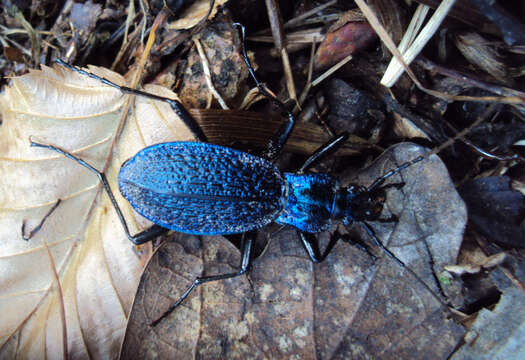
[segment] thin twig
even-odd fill
[[[133,75],[130,84],[130,88],[137,88],[144,70],[146,61],[149,56],[152,47],[156,39],[156,30],[167,20],[167,12],[163,10],[157,14],[150,31],[146,44],[136,67],[136,70]],[[121,113],[121,116],[111,144],[111,153],[116,146],[128,117],[129,110],[133,102],[133,97],[131,97],[126,102]],[[106,171],[110,165],[113,158],[112,156],[108,156],[103,168],[102,172]],[[133,215],[131,218],[134,224],[135,228],[139,228]],[[140,136],[144,139],[142,133],[139,131]],[[101,189],[102,185],[99,185],[99,189]],[[148,246],[152,246],[150,241]]]
[[[283,28],[288,28],[292,27],[297,24],[304,19],[317,14],[322,10],[337,3],[337,0],[333,0],[314,8],[290,20],[284,24]]]
[[[222,97],[215,88],[212,81],[211,74],[209,66],[209,63],[201,43],[197,38],[194,38],[193,41],[196,46],[198,53],[200,57],[206,82],[211,93],[217,100],[223,109],[230,109],[225,102]]]
[[[519,158],[518,154],[508,155],[497,155],[489,152],[481,148],[477,145],[473,143],[469,140],[463,137],[459,139],[464,143],[472,148],[481,156],[487,159],[491,160],[506,161],[515,160]],[[449,122],[445,122],[445,125],[452,131],[456,134],[458,132],[456,128],[451,124]]]
[[[521,111],[525,110],[524,102],[525,104],[525,92],[517,90],[504,86],[489,83],[475,79],[464,73],[459,72],[434,63],[427,59],[420,57],[417,61],[418,64],[422,66],[427,70],[452,78],[472,87],[476,87],[501,96],[505,96],[507,99],[514,98],[521,99],[521,103],[519,102],[513,105]],[[481,100],[484,97],[480,97]]]
[[[315,41],[312,41],[311,48],[309,64],[308,69],[306,84],[300,96],[299,95],[298,103],[294,109],[293,112],[294,113],[298,112],[303,104],[312,86],[312,77],[314,65],[315,51]]]
[[[286,81],[287,88],[290,98],[297,103],[297,96],[289,59],[287,50],[286,49],[286,38],[284,35],[282,21],[279,8],[276,0],[266,0],[266,5],[275,46],[280,53],[283,65]]]
[[[17,10],[15,15],[15,19],[20,23],[27,32],[29,36],[31,44],[32,49],[31,53],[33,62],[37,65],[40,61],[40,37],[35,31],[33,27],[25,18],[21,11]]]
[[[313,81],[312,82],[312,87],[315,87],[340,68],[352,59],[352,55],[348,55],[343,59],[322,74]]]
[[[429,152],[425,154],[425,157],[429,157],[430,155],[439,153],[441,151],[454,143],[456,140],[464,138],[471,130],[479,125],[490,117],[497,108],[502,105],[495,103],[493,103],[469,126],[456,134],[455,136],[450,138],[446,141]]]

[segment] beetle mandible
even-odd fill
[[[403,183],[385,185],[385,180],[404,169],[425,159],[420,156],[388,172],[366,187],[355,184],[343,188],[336,178],[324,173],[306,173],[309,167],[341,146],[348,137],[346,133],[335,137],[312,154],[297,172],[282,172],[271,162],[279,155],[295,124],[293,116],[277,98],[269,92],[258,80],[246,54],[244,26],[233,24],[241,28],[243,58],[260,92],[280,107],[287,116],[287,120],[272,138],[263,156],[257,156],[222,146],[207,143],[204,133],[180,102],[141,91],[117,85],[105,79],[59,60],[57,63],[79,73],[96,79],[125,93],[147,97],[151,99],[167,102],[192,131],[198,142],[171,142],[152,145],[140,151],[122,165],[118,179],[120,191],[136,211],[154,223],[152,227],[135,235],[130,234],[125,220],[104,174],[74,155],[54,145],[38,143],[31,140],[31,146],[45,148],[58,152],[92,171],[98,176],[117,213],[129,240],[138,245],[148,241],[169,229],[184,233],[206,235],[246,233],[241,242],[241,265],[237,272],[197,278],[178,300],[158,319],[151,324],[155,325],[181,304],[194,288],[202,283],[236,277],[246,273],[250,265],[254,231],[272,222],[294,226],[309,257],[315,263],[323,261],[330,252],[338,239],[334,236],[324,251],[320,253],[317,243],[310,240],[306,234],[327,231],[336,223],[350,224],[359,221],[377,245],[425,286],[441,304],[446,305],[423,280],[387,249],[376,236],[367,221],[379,220],[386,197],[385,189],[392,186],[402,187]]]

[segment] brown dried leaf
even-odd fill
[[[205,134],[209,142],[226,146],[236,143],[242,142],[247,144],[251,147],[265,148],[271,138],[278,130],[282,124],[282,118],[277,114],[271,117],[264,113],[240,110],[198,109],[189,109],[190,113],[195,119]],[[309,155],[321,146],[331,140],[331,137],[321,125],[302,122],[296,125],[285,146],[285,151]],[[350,135],[349,139],[337,152],[337,156],[359,155],[363,150],[372,147],[370,143],[356,135]]]
[[[12,80],[12,85],[0,96],[0,107],[3,123],[0,132],[1,223],[0,232],[0,308],[2,315],[0,326],[0,358],[59,358],[62,353],[62,320],[66,324],[68,354],[76,358],[114,358],[118,351],[142,266],[141,259],[125,236],[106,195],[97,200],[99,182],[96,176],[74,162],[46,149],[31,148],[28,140],[30,136],[36,141],[51,143],[74,152],[100,170],[109,162],[107,174],[113,189],[117,189],[116,176],[121,163],[145,145],[170,139],[190,139],[189,133],[167,105],[137,98],[135,116],[125,126],[114,157],[111,147],[119,123],[126,117],[121,115],[127,98],[120,92],[97,81],[59,67],[54,69],[42,65],[42,71],[36,71]],[[59,197],[62,202],[34,238],[26,242],[21,237],[21,223],[26,222],[26,234],[35,227]],[[61,305],[44,242],[49,248],[59,275],[65,307],[66,320],[60,318]],[[124,83],[122,76],[105,69],[90,66],[90,71],[120,84]],[[133,217],[128,204],[122,208],[129,223]],[[173,93],[157,88],[146,88],[173,98]],[[115,194],[122,205],[126,204],[116,190]]]
[[[368,255],[346,243],[339,242],[325,262],[314,266],[304,252],[293,229],[288,229],[273,235],[265,252],[255,261],[249,275],[203,285],[167,318],[153,329],[148,324],[174,303],[195,277],[236,271],[240,260],[239,250],[222,237],[179,236],[159,249],[144,273],[130,318],[122,353],[124,359],[151,356],[179,358],[327,358],[445,358],[452,352],[463,333],[463,328],[447,318],[447,314],[427,291],[396,264],[381,254],[375,265]],[[385,213],[396,213],[400,219],[397,224],[372,224],[381,240],[437,291],[434,272],[438,272],[445,264],[455,263],[466,219],[465,207],[455,190],[443,164],[435,155],[429,160],[411,167],[400,175],[406,186],[400,190],[390,189]],[[358,176],[360,183],[369,184],[380,174],[422,153],[421,148],[406,144],[388,151]],[[434,269],[430,265],[430,256],[434,261]],[[329,234],[323,234],[324,245]]]
[[[351,22],[333,32],[328,33],[317,50],[314,61],[315,70],[321,70],[333,65],[342,60],[349,55],[369,47],[377,38],[376,34],[367,22]]]
[[[207,14],[210,8],[210,0],[197,0],[188,8],[182,13],[179,19],[169,24],[169,29],[176,30],[190,29],[199,23]],[[214,7],[211,14],[209,18],[212,19],[216,14],[220,6],[221,6],[227,2],[227,0],[214,0]]]

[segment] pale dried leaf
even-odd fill
[[[59,67],[54,69],[42,65],[42,71],[35,70],[24,76],[12,79],[12,85],[0,96],[0,106],[3,123],[0,129],[0,276],[0,310],[3,316],[0,325],[0,358],[60,358],[62,351],[62,322],[59,314],[60,306],[50,262],[46,254],[43,242],[49,247],[60,278],[66,315],[68,353],[71,358],[114,358],[118,352],[137,283],[142,271],[142,263],[133,246],[127,239],[106,195],[99,196],[99,182],[96,176],[74,162],[50,150],[30,147],[29,137],[38,142],[51,143],[71,151],[100,170],[109,161],[108,178],[128,219],[132,219],[130,208],[120,197],[115,178],[121,163],[146,145],[170,139],[190,139],[190,135],[167,104],[137,98],[136,115],[127,121],[113,157],[112,145],[120,121],[127,97],[120,92],[97,81]],[[26,221],[26,234],[35,227],[59,197],[62,202],[34,238],[26,242],[21,237],[21,224]],[[105,69],[92,67],[90,71],[120,84],[124,83],[122,76]],[[166,89],[146,88],[171,98],[175,95]],[[136,226],[129,220],[133,233]]]
[[[457,275],[462,275],[466,273],[470,274],[479,273],[482,269],[485,270],[500,265],[505,261],[507,257],[504,252],[502,252],[489,256],[484,256],[484,258],[476,262],[457,265],[449,265],[444,267],[444,270],[453,273]]]

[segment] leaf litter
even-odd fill
[[[131,305],[142,267],[151,254],[151,244],[137,252],[123,235],[112,208],[94,176],[72,162],[28,146],[29,134],[73,151],[100,169],[107,167],[108,177],[118,197],[114,180],[121,163],[147,144],[190,137],[166,105],[140,99],[124,124],[127,96],[87,79],[69,80],[79,75],[43,68],[43,74],[35,71],[19,79],[10,101],[22,112],[5,114],[7,90],[2,96],[1,165],[3,186],[2,231],[2,310],[8,321],[2,324],[2,357],[41,357],[43,353],[73,357],[114,358],[118,354],[128,316],[129,325],[122,350],[123,357],[139,354],[187,357],[193,356],[258,358],[287,356],[318,357],[449,357],[462,337],[463,327],[451,321],[425,289],[373,246],[377,261],[342,241],[324,264],[314,266],[304,255],[293,230],[264,229],[260,237],[269,241],[248,276],[202,287],[157,330],[145,326],[168,306],[195,276],[237,269],[240,252],[226,239],[176,235],[156,253],[142,280],[132,312]],[[506,44],[493,40],[501,38],[487,20],[458,0],[431,42],[407,70],[412,80],[403,75],[391,90],[387,115],[382,108],[367,109],[371,132],[361,134],[360,147],[345,146],[344,156],[362,154],[362,159],[402,138],[423,136],[438,145],[458,132],[462,137],[470,130],[476,137],[441,154],[457,187],[473,178],[508,173],[517,189],[520,175],[519,129],[524,96],[519,83],[521,49],[518,36],[508,42],[510,31],[501,24],[512,24],[518,30],[520,23],[496,4],[486,11],[496,13]],[[498,304],[503,310],[486,319],[495,323],[497,334],[504,334],[509,298],[518,298],[508,286],[524,289],[518,253],[497,247],[498,233],[474,221],[468,226],[457,270],[480,267],[473,254],[482,251],[489,260],[497,253],[499,261],[456,277],[441,271],[455,264],[465,221],[464,207],[443,169],[435,168],[435,157],[398,174],[408,184],[400,190],[390,188],[384,212],[398,215],[399,223],[373,223],[379,238],[455,307],[475,316],[478,310]],[[71,8],[65,6],[55,19],[51,13],[37,24],[38,17],[25,7],[0,18],[4,52],[11,62],[1,63],[4,74],[20,73],[44,59],[68,56],[72,63],[91,62],[100,42],[104,53],[111,54],[107,45],[121,42],[114,34],[125,34],[117,57],[105,59],[121,72],[137,70],[136,59],[150,17],[143,6],[138,10],[116,4],[87,4],[101,14],[99,21],[85,18],[89,31],[70,25]],[[276,25],[270,36],[251,37],[275,43],[279,51],[257,47],[258,73],[277,91],[276,71],[284,67],[289,94],[301,93],[302,71],[308,61],[299,51],[324,38],[319,22],[331,31],[366,17],[383,43],[392,48],[390,35],[398,44],[412,9],[392,0],[373,0],[374,12],[360,0],[359,9],[342,9],[332,1],[315,10],[306,2],[290,16],[283,1],[268,8],[268,15]],[[378,86],[389,55],[371,46],[350,56],[332,52],[339,59],[337,75],[361,93],[381,102],[386,90]],[[163,70],[157,79],[172,77],[183,63],[185,40],[201,31],[207,1],[199,0],[200,14],[189,21],[200,25],[187,32],[163,32],[143,76],[151,78],[161,63]],[[187,72],[197,82],[189,87],[206,91],[210,84],[224,97],[221,87],[229,74],[218,61],[225,43],[213,33],[235,18],[257,20],[232,0],[226,11],[218,11],[211,28],[210,43],[203,42],[212,74],[205,85],[198,71]],[[356,175],[365,185],[415,152],[410,146],[390,149],[370,167],[336,160],[336,171],[346,183]],[[315,121],[299,142],[291,140],[293,153],[309,153],[314,139],[344,129],[320,108],[324,98],[318,91],[320,80],[305,88],[315,90]],[[245,144],[261,144],[252,131],[236,132],[216,121],[222,116],[230,121],[228,111],[214,114],[213,136],[231,145],[247,134]],[[29,232],[59,200],[63,201],[32,240],[22,241],[21,226],[24,221]],[[476,191],[470,191],[469,210],[488,224],[494,221],[476,205]],[[472,341],[487,324],[474,327],[458,356],[476,350]],[[444,47],[446,38],[460,39],[466,35],[483,40],[454,42],[464,58]],[[126,218],[138,229],[148,225],[121,201]],[[128,13],[124,31],[105,32],[102,27],[116,20],[122,24]],[[64,295],[60,302],[52,267],[56,268]],[[349,234],[365,241],[369,237],[356,225]],[[120,83],[123,79],[103,68],[93,69]],[[213,97],[196,92],[199,104],[209,105]],[[439,2],[418,1],[425,14]],[[491,117],[491,122],[472,128],[477,117]],[[236,108],[235,86],[225,103]],[[169,97],[176,96],[167,89],[145,86]],[[67,337],[62,331],[61,307],[65,308]],[[300,104],[307,109],[313,103],[302,92]],[[456,32],[451,15],[463,23],[461,32]],[[507,218],[504,226],[520,228],[514,218]],[[296,16],[280,27],[279,5],[285,19]],[[14,25],[24,27],[20,32],[4,32]],[[479,100],[496,102],[497,106],[484,107]],[[392,117],[397,122],[394,130],[385,125]],[[40,84],[44,78],[52,79],[53,87]],[[194,99],[182,86],[180,96]],[[258,105],[257,113],[267,115],[268,109]],[[191,69],[198,70],[199,59],[194,57]],[[524,200],[516,197],[515,208],[520,209]],[[497,199],[500,208],[505,208],[505,199]],[[171,55],[182,46],[181,57]],[[75,83],[71,94],[63,88]],[[323,47],[336,48],[327,39]],[[470,318],[463,318],[463,324],[471,326]],[[460,72],[468,67],[476,74]],[[404,50],[395,55],[399,63]],[[114,137],[122,125],[121,137]],[[320,237],[325,245],[328,233]],[[170,20],[167,28],[178,26]],[[320,171],[331,171],[325,164]]]

